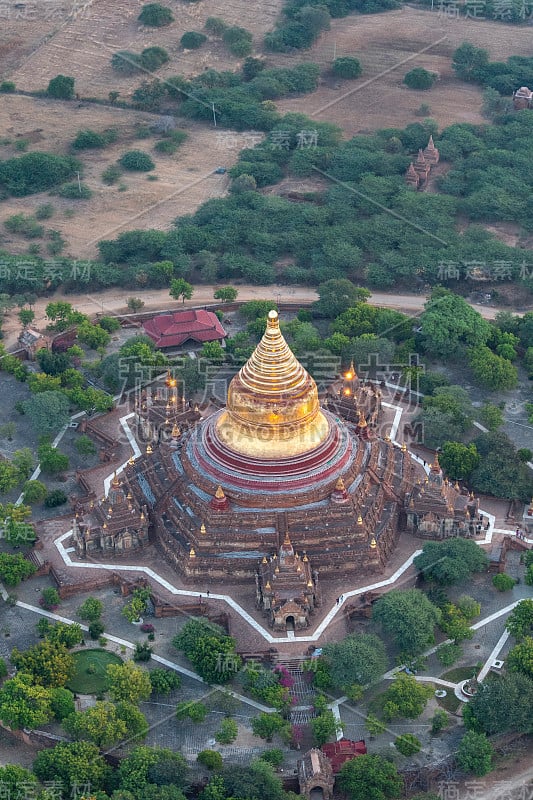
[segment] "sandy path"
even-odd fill
[[[36,316],[32,327],[44,330],[47,323],[45,312],[46,305],[53,300],[67,300],[78,310],[89,315],[100,313],[112,315],[128,312],[126,301],[132,295],[131,291],[111,289],[100,293],[63,295],[60,291],[51,296],[39,298],[34,307]],[[256,299],[272,299],[277,302],[308,304],[319,298],[314,288],[299,286],[261,286],[243,285],[238,287],[238,299],[244,301]],[[169,298],[168,289],[140,291],[136,288],[134,295],[144,300],[144,310],[175,310],[205,305],[213,302],[213,292],[219,287],[212,285],[197,285],[194,290],[193,299],[184,303]],[[412,315],[421,313],[427,298],[423,295],[372,293],[368,302],[373,305],[396,309]],[[12,310],[4,319],[4,345],[9,349],[13,349],[21,329],[16,312]],[[471,304],[485,319],[493,319],[501,308],[489,307]]]

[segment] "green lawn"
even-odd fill
[[[73,655],[75,663],[75,671],[73,676],[67,684],[67,688],[76,693],[83,694],[96,694],[104,691],[106,683],[106,668],[110,663],[118,664],[122,663],[122,659],[116,654],[100,649],[89,649],[75,652]]]

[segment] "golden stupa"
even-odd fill
[[[232,450],[252,458],[269,459],[286,459],[309,452],[321,444],[329,435],[329,423],[320,408],[316,383],[294,356],[280,331],[278,313],[273,310],[268,313],[267,330],[251,357],[232,380],[228,390],[226,409],[216,423],[217,438]]]

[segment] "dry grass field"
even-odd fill
[[[74,101],[67,103],[15,95],[3,95],[0,107],[0,138],[12,143],[0,146],[0,158],[16,155],[16,138],[29,140],[29,148],[65,154],[78,130],[89,127],[99,131],[112,126],[118,131],[118,141],[104,150],[81,151],[85,168],[84,181],[94,193],[89,201],[69,201],[43,194],[1,202],[0,223],[15,212],[31,213],[41,203],[52,201],[57,213],[45,226],[59,230],[67,242],[64,254],[76,257],[94,257],[97,239],[111,237],[125,229],[153,227],[167,229],[176,216],[192,212],[207,198],[225,195],[229,177],[212,173],[217,166],[231,167],[243,147],[250,146],[251,137],[185,121],[181,126],[189,131],[189,139],[173,156],[154,154],[154,137],[140,140],[135,137],[136,125],[154,122],[154,115]],[[430,115],[443,127],[457,121],[480,123],[481,89],[456,80],[450,65],[453,51],[464,39],[487,49],[493,59],[504,59],[511,54],[525,55],[531,52],[531,29],[489,21],[447,18],[438,12],[406,7],[392,13],[336,19],[311,50],[293,55],[267,55],[271,65],[293,65],[302,61],[316,61],[323,69],[320,85],[314,93],[277,101],[278,110],[303,112],[317,121],[332,121],[342,127],[345,137],[382,127],[403,126],[420,118],[414,113],[423,102],[430,106]],[[218,69],[238,69],[239,63],[220,43],[212,39],[197,51],[181,51],[178,41],[185,30],[201,30],[208,16],[217,16],[253,31],[255,54],[261,54],[263,34],[273,27],[283,0],[252,4],[243,0],[202,0],[198,4],[169,0],[176,22],[165,28],[144,28],[137,23],[141,0],[92,0],[87,9],[76,16],[50,20],[10,19],[0,33],[3,79],[12,79],[21,90],[43,89],[58,72],[74,76],[78,95],[105,98],[114,89],[127,99],[142,77],[118,77],[109,64],[112,53],[121,48],[139,52],[150,44],[166,47],[172,59],[157,75],[162,78],[179,73],[190,77],[208,66]],[[149,151],[156,163],[155,181],[145,173],[125,173],[122,186],[106,186],[101,179],[102,171],[125,151],[132,148]],[[327,71],[334,55],[356,55],[363,64],[363,76],[356,81],[335,81]],[[438,73],[439,79],[430,91],[415,92],[402,85],[403,74],[418,65]],[[29,241],[3,231],[0,243],[12,252],[26,252]]]
[[[215,130],[190,122],[182,126],[189,133],[189,138],[174,155],[163,155],[153,151],[156,138],[139,139],[135,137],[136,126],[154,123],[153,115],[107,107],[7,95],[3,97],[0,109],[0,138],[12,140],[12,145],[0,146],[0,157],[10,157],[16,154],[14,144],[19,137],[30,141],[29,149],[59,153],[69,152],[69,145],[78,130],[86,128],[101,130],[112,127],[118,131],[118,140],[103,150],[85,150],[77,153],[84,163],[84,181],[94,193],[90,200],[68,200],[42,193],[22,198],[11,198],[0,203],[0,223],[15,213],[31,213],[41,204],[51,202],[57,211],[46,223],[46,227],[59,230],[68,244],[64,253],[76,257],[91,257],[97,254],[95,243],[100,238],[112,238],[125,228],[168,228],[176,217],[191,212],[207,199],[225,194],[229,180],[227,175],[216,175],[212,172],[220,165],[228,167],[235,163],[239,150],[251,143],[250,134]],[[147,151],[156,163],[154,172],[125,172],[121,181],[113,185],[105,185],[101,179],[102,172],[124,152],[133,148]],[[4,229],[0,244],[11,252],[25,252],[29,242],[18,235],[8,234]]]

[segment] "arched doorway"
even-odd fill
[[[324,800],[324,793],[322,787],[317,786],[312,789],[309,796],[310,800]]]
[[[295,628],[295,621],[294,616],[290,615],[286,617],[286,630],[294,632]]]

